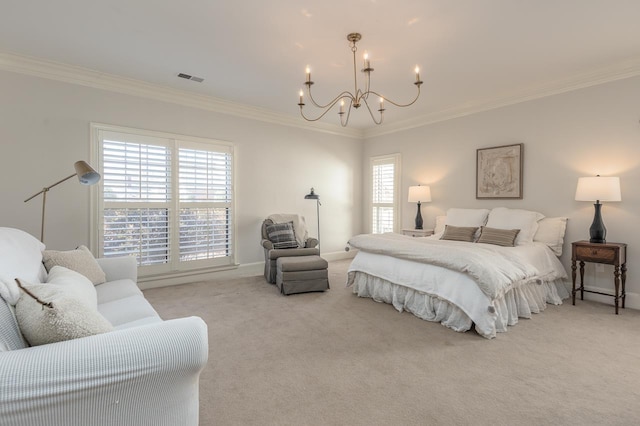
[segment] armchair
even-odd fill
[[[276,284],[277,258],[284,257],[319,255],[318,242],[317,238],[308,237],[304,217],[297,215],[291,215],[279,214],[277,215],[271,215],[262,223],[261,232],[262,239],[261,244],[264,250],[265,260],[264,275],[268,282],[274,284]],[[267,230],[267,226],[276,223],[290,222],[289,221],[293,222],[294,231],[298,244],[298,248],[276,249],[268,237]]]

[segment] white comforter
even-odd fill
[[[350,245],[363,251],[442,267],[467,274],[476,282],[481,291],[492,300],[502,297],[513,288],[529,282],[536,281],[540,283],[561,277],[567,274],[554,256],[535,256],[527,247],[535,246],[502,247],[493,245],[440,240],[429,238],[414,238],[392,233],[385,234],[366,234],[355,236],[349,241]],[[534,262],[543,265],[543,270],[536,267]]]
[[[390,289],[383,285],[376,289],[372,287],[377,279],[407,288],[432,297],[432,301],[443,300],[460,309],[467,316],[467,320],[452,317],[445,321],[437,318],[431,319],[418,315],[424,319],[435,320],[457,331],[468,330],[473,320],[479,333],[488,338],[495,337],[496,331],[506,331],[506,326],[517,323],[518,313],[506,307],[532,291],[540,294],[542,305],[546,296],[548,302],[560,304],[567,293],[562,283],[567,276],[562,264],[545,244],[535,243],[514,247],[502,247],[483,244],[443,241],[432,238],[415,238],[392,234],[383,234],[373,238],[355,237],[349,242],[361,249],[350,265],[348,286],[357,281],[355,273],[362,272],[373,279],[367,284],[354,285],[354,292],[388,303],[401,293],[385,294]],[[499,278],[501,284],[489,292],[495,295],[513,289],[506,297],[491,297],[480,287],[477,278],[468,273],[471,268],[476,276],[494,276]],[[423,257],[420,252],[435,252],[436,264],[430,264],[428,259],[408,260],[409,257]],[[531,306],[532,313],[543,310],[544,306]],[[393,304],[400,312],[403,306],[394,300]],[[379,254],[397,248],[396,254]],[[512,282],[504,281],[509,274],[516,279]],[[479,271],[484,265],[494,272]],[[493,287],[491,283],[483,283],[483,287]],[[408,258],[396,257],[397,253]],[[480,258],[491,257],[485,262]],[[446,264],[458,264],[447,268]],[[457,246],[461,249],[448,249]]]

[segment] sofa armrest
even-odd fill
[[[199,317],[189,317],[115,331],[88,337],[0,353],[0,425],[136,425],[198,425],[198,376],[206,364],[208,356],[207,325]]]
[[[96,259],[98,263],[105,273],[107,281],[113,281],[121,279],[130,279],[134,282],[137,282],[137,259],[133,256],[120,256],[122,257],[100,258]]]

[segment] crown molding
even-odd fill
[[[569,78],[561,79],[518,90],[505,95],[489,98],[471,103],[464,106],[458,106],[454,105],[435,112],[373,128],[365,129],[363,133],[365,139],[407,130],[478,113],[537,99],[620,80],[640,75],[640,58],[635,58],[614,65],[575,75]]]
[[[8,71],[88,87],[156,100],[264,122],[347,137],[360,140],[363,138],[363,129],[345,128],[332,124],[315,122],[311,123],[305,122],[296,117],[271,111],[266,109],[228,101],[210,96],[193,93],[143,81],[100,72],[85,68],[8,52],[0,52],[0,70]]]
[[[640,57],[606,67],[579,74],[569,78],[561,79],[522,89],[504,95],[484,99],[463,106],[452,105],[443,109],[409,119],[365,129],[347,128],[327,123],[302,121],[298,118],[266,109],[228,101],[210,96],[193,93],[143,81],[100,72],[85,68],[8,52],[0,52],[0,70],[7,71],[99,89],[156,100],[269,123],[346,137],[359,140],[395,133],[511,105],[632,77],[640,75]]]

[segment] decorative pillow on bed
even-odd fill
[[[445,224],[461,227],[479,227],[485,225],[490,211],[487,209],[473,209],[451,208],[447,210],[447,214]]]
[[[443,240],[461,241],[468,242],[474,242],[476,233],[479,227],[458,227],[449,225],[445,225],[445,229],[443,234],[440,239]]]
[[[75,250],[63,251],[45,250],[43,253],[43,262],[48,272],[55,266],[62,266],[85,276],[95,285],[106,282],[106,276],[91,252],[86,246],[82,245]]]
[[[491,228],[484,225],[481,229],[480,237],[478,238],[477,243],[481,243],[490,244],[508,247],[514,247],[516,238],[521,231],[518,229],[510,229],[512,230]]]
[[[511,209],[500,207],[491,210],[487,221],[486,226],[491,228],[511,230],[516,229],[520,230],[515,241],[515,245],[521,245],[533,242],[533,237],[538,228],[538,221],[544,218],[542,214],[537,212],[518,209]]]
[[[285,223],[275,223],[266,227],[266,232],[269,239],[272,243],[275,249],[281,249],[298,248],[298,243],[295,237],[292,221]]]
[[[562,252],[565,232],[568,218],[564,217],[557,217],[553,218],[544,218],[538,222],[538,228],[533,238],[533,242],[540,242],[548,245],[557,256],[561,256]]]

